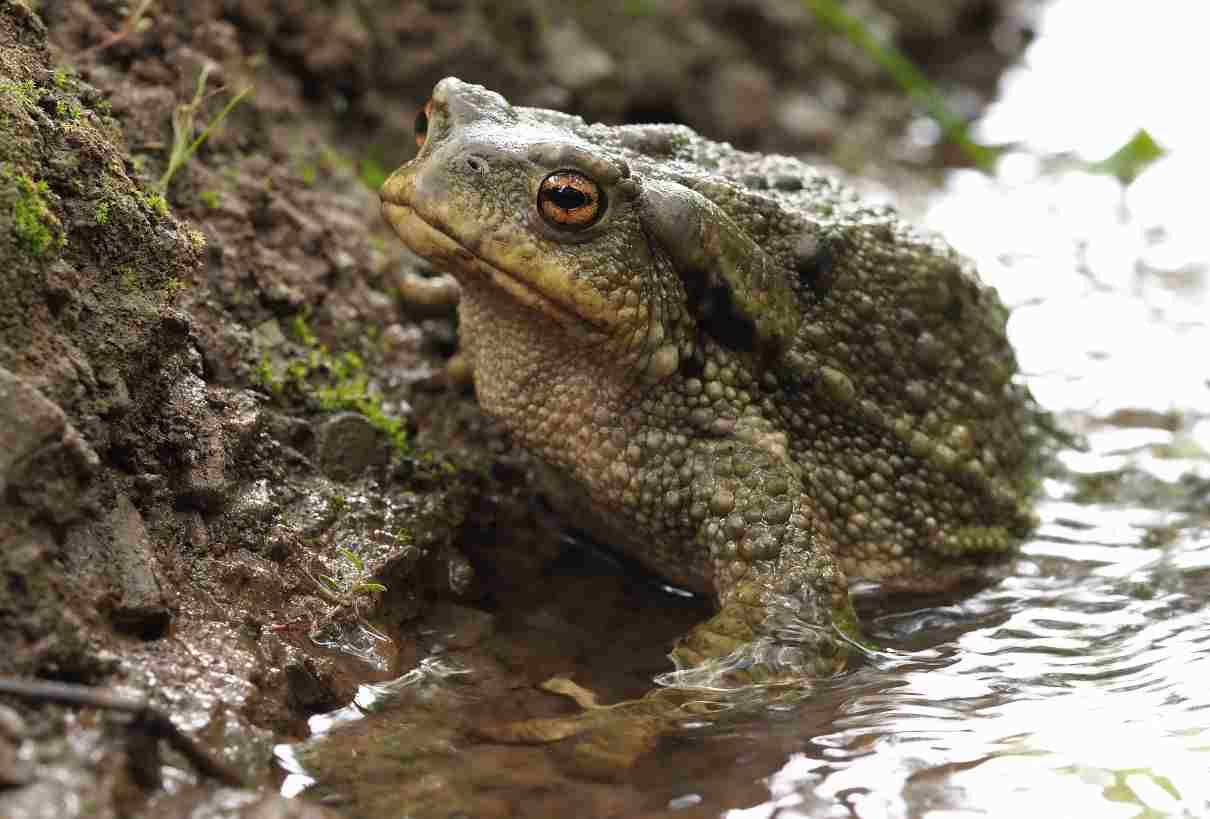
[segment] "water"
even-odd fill
[[[1203,201],[1210,186],[1206,125],[1191,56],[1200,52],[1201,3],[1153,2],[1142,16],[1132,4],[1069,0],[1049,7],[1038,40],[983,123],[982,139],[1023,143],[1002,160],[995,177],[956,172],[940,194],[921,208],[925,220],[971,257],[1014,310],[1009,329],[1032,391],[1089,448],[1063,450],[1037,510],[1043,522],[1006,578],[979,592],[907,610],[873,612],[865,624],[882,649],[853,672],[817,684],[804,702],[687,723],[614,776],[589,775],[561,745],[507,746],[469,740],[464,725],[500,714],[556,716],[577,710],[564,696],[534,691],[532,682],[569,670],[608,697],[636,696],[663,664],[656,647],[701,616],[700,604],[638,588],[621,572],[602,589],[598,568],[567,565],[546,579],[550,600],[519,602],[514,616],[485,625],[480,615],[456,610],[437,615],[430,661],[390,686],[364,689],[358,705],[314,722],[322,741],[281,751],[292,794],[319,778],[309,793],[354,816],[478,816],[863,817],[1056,816],[1141,817],[1210,815],[1210,251]],[[1102,159],[1141,126],[1172,151],[1129,187],[1079,170],[1048,172],[1039,155],[1069,150]],[[584,594],[600,597],[592,612],[583,610]]]

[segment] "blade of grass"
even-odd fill
[[[822,23],[840,33],[879,65],[901,89],[920,104],[940,127],[944,135],[960,149],[976,167],[988,171],[998,154],[995,149],[975,142],[970,137],[964,122],[951,111],[936,88],[911,62],[892,46],[878,41],[861,22],[843,10],[835,0],[803,0],[804,5]]]
[[[230,99],[227,103],[196,137],[191,140],[196,114],[205,98],[205,87],[210,71],[210,66],[204,66],[199,73],[195,94],[191,101],[177,107],[173,115],[173,126],[174,136],[172,149],[166,169],[157,184],[157,188],[162,192],[166,191],[172,177],[178,169],[186,163],[206,140],[214,129],[218,127],[239,102],[253,90],[251,86],[244,89]]]

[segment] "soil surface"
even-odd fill
[[[0,816],[174,816],[202,806],[214,816],[332,816],[319,804],[276,796],[272,747],[308,736],[308,718],[350,703],[359,684],[393,679],[419,664],[445,622],[458,634],[540,616],[542,590],[553,582],[581,588],[557,567],[584,548],[568,545],[528,488],[528,465],[446,369],[457,347],[454,318],[442,304],[417,298],[416,277],[433,274],[404,252],[379,219],[375,186],[413,152],[412,119],[437,79],[450,74],[489,85],[516,103],[561,108],[601,121],[677,121],[745,148],[809,153],[848,171],[920,175],[951,157],[881,70],[847,41],[824,30],[802,4],[769,0],[495,3],[268,0],[164,0],[148,3],[0,0],[0,646],[0,675],[80,683],[147,699],[204,748],[245,774],[249,789],[222,788],[173,754],[156,787],[140,780],[130,720],[118,714],[0,697]],[[1028,38],[1029,2],[871,0],[851,5],[873,31],[906,51],[963,114],[974,114]],[[651,607],[645,647],[633,649],[644,675],[603,683],[616,696],[634,695],[657,671],[668,640],[699,614],[703,602]],[[646,611],[642,588],[597,592],[623,611]],[[511,660],[526,679],[544,679],[559,663],[538,655]],[[611,665],[586,631],[566,650]],[[190,143],[212,122],[207,139],[190,154]]]

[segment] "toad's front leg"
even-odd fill
[[[846,579],[833,554],[827,529],[803,493],[798,468],[775,447],[763,447],[735,439],[700,443],[694,456],[701,477],[693,486],[695,517],[705,516],[696,531],[696,545],[711,561],[719,612],[693,629],[671,654],[681,670],[695,669],[681,679],[707,682],[712,673],[737,680],[773,678],[784,680],[835,673],[845,666],[848,640],[857,637],[856,619],[849,598]]]
[[[634,764],[662,735],[684,721],[715,710],[710,701],[727,699],[726,690],[767,683],[802,691],[810,678],[833,674],[845,668],[849,642],[858,634],[845,579],[833,556],[827,531],[805,496],[797,467],[773,444],[731,438],[690,441],[678,470],[684,488],[662,493],[679,499],[663,508],[661,515],[648,506],[648,523],[658,516],[663,522],[641,538],[667,556],[660,564],[672,571],[667,555],[678,554],[695,569],[681,568],[685,575],[697,575],[706,567],[712,575],[720,610],[711,618],[692,629],[671,654],[679,670],[662,676],[657,687],[639,699],[586,710],[572,716],[504,722],[484,721],[472,726],[475,734],[498,742],[541,743],[578,737],[571,747],[576,766],[595,775],[608,775]]]

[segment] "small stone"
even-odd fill
[[[318,431],[318,464],[326,476],[338,481],[351,481],[363,474],[368,468],[385,464],[388,454],[385,436],[371,425],[368,419],[355,412],[342,412],[329,417],[322,422]]]
[[[772,178],[773,187],[780,191],[791,192],[798,191],[803,188],[803,182],[801,178],[795,175],[779,174]]]
[[[28,784],[33,781],[35,773],[32,763],[19,757],[17,748],[4,739],[0,739],[0,788],[9,788]]]
[[[66,417],[62,409],[46,398],[35,388],[6,369],[0,368],[0,496],[4,492],[10,473],[16,465],[42,447],[57,440],[66,428]]]
[[[24,720],[16,710],[9,706],[0,703],[0,736],[16,741],[25,738],[28,732],[28,728]]]

